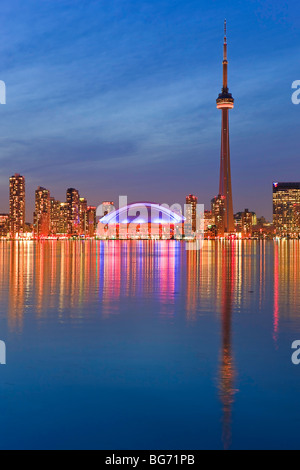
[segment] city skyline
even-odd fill
[[[77,186],[94,205],[102,198],[115,199],[117,194],[127,193],[132,201],[141,199],[162,201],[169,203],[192,192],[209,209],[213,188],[218,177],[219,133],[219,115],[214,106],[215,93],[219,86],[221,31],[222,20],[227,17],[230,29],[231,85],[238,103],[231,125],[234,213],[248,206],[258,214],[271,218],[272,198],[269,189],[271,183],[278,180],[291,181],[300,170],[298,155],[296,125],[300,109],[291,103],[291,84],[298,76],[297,62],[298,50],[296,39],[299,22],[299,4],[291,2],[289,7],[253,2],[251,7],[234,2],[225,6],[220,1],[203,10],[201,2],[178,2],[178,9],[171,9],[163,2],[129,2],[125,13],[120,5],[114,7],[114,15],[93,1],[86,10],[76,10],[77,3],[64,1],[54,8],[48,1],[38,6],[30,0],[15,15],[14,0],[5,9],[5,23],[1,24],[3,33],[1,78],[7,83],[7,105],[2,107],[2,142],[0,184],[0,212],[7,212],[6,178],[17,171],[26,176],[28,194],[33,194],[38,186],[50,187],[58,199],[62,199],[66,187]],[[26,27],[23,20],[33,14],[33,6],[41,20],[37,29]],[[274,95],[282,113],[274,117]],[[47,50],[38,39],[48,35]],[[33,198],[28,201],[28,212],[33,213]],[[277,89],[283,91],[278,98]],[[74,22],[79,25],[75,32]],[[249,140],[250,133],[256,138]],[[22,28],[15,29],[22,22]]]
[[[200,450],[298,450],[300,339],[300,168],[298,127],[300,108],[300,0],[205,1],[201,0],[2,0],[0,20],[0,149],[0,366],[2,379],[0,409],[3,428],[0,450],[100,450],[103,465],[200,467]]]
[[[49,200],[49,211],[50,209],[51,202],[56,202],[63,205],[68,203],[68,193],[73,192],[77,193],[78,204],[83,201],[87,205],[87,198],[79,196],[82,192],[75,188],[66,188],[64,192],[65,196],[60,199],[55,198],[50,188],[46,188],[40,185],[35,190],[32,195],[32,199],[34,204],[34,210],[28,217],[28,211],[25,209],[28,201],[28,190],[25,191],[25,183],[27,186],[27,177],[18,173],[16,173],[9,178],[10,196],[7,203],[7,209],[0,213],[2,215],[8,215],[11,211],[10,207],[12,207],[11,196],[11,181],[15,179],[17,180],[21,179],[24,185],[24,202],[25,212],[24,223],[35,225],[35,220],[36,214],[39,210],[37,208],[37,196],[39,193],[43,194],[39,197],[43,200],[43,195]],[[197,195],[191,194],[185,196],[181,195],[178,199],[181,200],[172,204],[181,204],[185,199],[185,203],[194,206],[194,204],[201,203],[198,199]],[[97,204],[97,207],[107,204],[114,206],[114,202],[102,202],[108,200],[102,197]],[[160,201],[153,201],[153,204],[157,204],[161,205],[168,204]],[[211,211],[212,206],[205,207],[205,211]],[[116,194],[114,200],[118,201],[121,196]],[[196,211],[195,207],[192,208],[193,213],[195,216]],[[88,206],[93,207],[96,205],[88,204]],[[131,201],[130,204],[136,203],[136,201]],[[236,211],[235,215],[242,212]],[[299,182],[294,184],[300,184]],[[274,187],[274,182],[272,184]]]
[[[271,223],[247,208],[232,215],[232,228],[229,232],[225,230],[226,218],[226,196],[222,195],[213,198],[211,202],[211,210],[204,209],[204,205],[198,204],[198,197],[190,193],[186,198],[184,207],[177,203],[167,208],[159,204],[146,202],[128,203],[128,196],[119,196],[119,206],[112,201],[104,201],[98,207],[89,205],[87,199],[81,196],[76,188],[67,188],[65,201],[61,201],[54,198],[49,189],[39,186],[35,192],[35,209],[33,215],[33,224],[25,220],[26,182],[24,176],[16,174],[9,178],[10,199],[9,204],[9,213],[0,213],[0,239],[23,239],[69,238],[130,239],[185,239],[189,240],[202,238],[211,239],[220,238],[235,239],[259,239],[300,238],[300,182],[274,182],[272,186],[273,190],[273,217]],[[222,164],[223,146],[221,146],[221,178],[223,175],[224,165]]]

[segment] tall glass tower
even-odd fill
[[[11,236],[15,237],[19,235],[24,233],[25,227],[25,178],[19,174],[16,174],[10,178],[10,230]]]

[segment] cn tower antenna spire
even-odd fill
[[[224,71],[223,77],[224,79],[223,88],[227,88],[227,68],[228,64],[227,49],[227,21],[225,18],[224,23],[224,42],[223,61],[223,73]]]

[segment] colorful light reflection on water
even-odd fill
[[[201,251],[186,251],[184,243],[173,241],[147,242],[93,241],[29,242],[0,242],[0,339],[7,343],[7,366],[0,368],[0,405],[3,427],[0,448],[184,449],[245,448],[298,448],[297,427],[300,416],[298,401],[300,370],[291,364],[291,343],[300,337],[300,261],[299,242],[207,241]]]

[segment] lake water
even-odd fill
[[[198,449],[299,448],[298,427],[300,423],[300,368],[291,363],[291,343],[300,338],[300,243],[296,241],[268,242],[259,241],[205,242],[202,251],[186,251],[184,242],[52,241],[46,242],[0,242],[0,339],[7,343],[7,366],[0,366],[0,383],[1,449],[135,449],[158,450]]]

